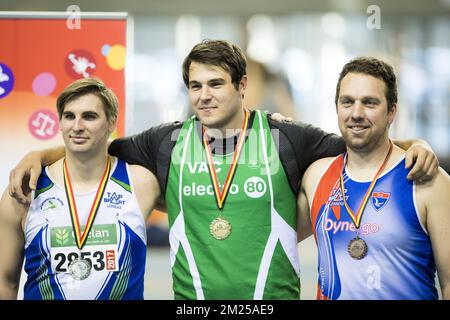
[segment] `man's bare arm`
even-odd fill
[[[310,208],[308,203],[308,199],[302,182],[302,186],[300,190],[299,194],[297,198],[297,238],[298,242],[299,242],[309,237],[312,233],[312,226],[310,216]]]
[[[22,222],[26,214],[28,207],[19,203],[9,196],[6,189],[0,201],[0,300],[7,299],[16,299],[17,295],[24,254],[24,236],[22,228]]]
[[[417,186],[416,193],[419,205],[424,204],[423,208],[426,213],[426,228],[431,240],[440,285],[443,299],[450,300],[450,245],[449,247],[450,239],[450,177],[441,167],[437,176],[430,182],[424,185]]]
[[[54,148],[31,152],[26,155],[10,173],[9,182],[9,195],[17,200],[22,204],[26,204],[30,203],[30,194],[31,190],[35,190],[37,182],[42,170],[42,166],[46,166],[51,164],[64,157],[65,155],[65,149],[62,145]]]
[[[134,191],[142,213],[144,214],[144,218],[147,218],[150,213],[155,207],[161,194],[159,185],[157,180],[155,176],[152,172],[145,168],[141,166],[137,165],[129,165]]]

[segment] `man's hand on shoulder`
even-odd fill
[[[18,201],[23,204],[29,204],[31,200],[31,191],[36,189],[37,182],[42,170],[41,159],[39,152],[31,152],[25,156],[13,170],[11,170],[9,178],[9,192],[10,196],[14,198]]]
[[[405,167],[408,168],[412,168],[407,177],[408,179],[413,180],[420,183],[426,182],[431,180],[437,175],[439,167],[439,162],[437,157],[433,151],[428,145],[420,143],[413,143],[410,147],[406,152]]]
[[[279,113],[273,113],[275,114],[271,114],[270,116],[272,120],[282,123],[292,123],[293,121],[294,120],[290,117],[286,117],[283,115]]]

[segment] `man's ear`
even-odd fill
[[[394,103],[392,106],[391,110],[389,111],[388,112],[388,120],[389,126],[392,125],[393,122],[395,118],[397,110],[397,104]]]
[[[247,83],[248,79],[246,75],[244,75],[241,79],[239,83],[239,91],[242,98],[243,99],[245,95],[245,92],[247,87]]]
[[[117,119],[111,119],[109,122],[109,126],[108,130],[110,134],[112,133],[116,130],[117,124]]]

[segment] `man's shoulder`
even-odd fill
[[[135,164],[127,164],[128,166],[128,170],[132,179],[133,183],[135,186],[142,183],[152,183],[156,180],[156,176],[149,170],[143,166]]]
[[[170,145],[170,141],[176,141],[180,131],[184,123],[185,122],[174,121],[176,122],[165,123],[152,127],[145,131],[140,134],[145,136],[143,138],[149,142],[155,149],[153,150],[158,150],[160,146],[166,146]]]
[[[133,174],[145,174],[149,173],[153,175],[153,173],[149,170],[143,166],[142,165],[134,164],[129,163],[125,162],[127,164],[127,168],[130,173]]]
[[[170,134],[176,130],[181,128],[183,126],[184,122],[176,121],[174,122],[164,123],[150,128],[148,131],[149,132],[153,135],[161,137]]]
[[[269,113],[267,116],[270,128],[275,128],[280,130],[287,134],[294,133],[294,134],[299,132],[300,131],[308,130],[308,128],[312,128],[313,126],[309,124],[299,121],[288,121],[282,122],[272,119],[271,115]]]
[[[44,188],[51,184],[55,183],[54,179],[57,182],[63,182],[59,180],[63,165],[64,159],[65,158],[62,158],[51,164],[46,166],[42,166],[41,169],[42,169],[37,182],[37,190],[41,189],[39,188]]]
[[[308,195],[312,195],[312,194],[316,189],[319,183],[324,175],[335,161],[338,157],[328,157],[322,158],[317,160],[310,165],[307,169],[304,175],[302,180],[302,184]]]
[[[432,180],[424,183],[416,183],[415,186],[416,196],[422,196],[425,200],[429,201],[433,201],[434,198],[447,197],[450,190],[450,176],[443,168],[439,167],[438,169],[438,173],[434,176]]]
[[[338,157],[326,157],[317,160],[310,165],[307,169],[305,173],[305,177],[308,173],[308,175],[317,176],[321,177],[327,170],[331,165],[337,158]]]
[[[272,119],[269,114],[268,119],[271,130],[279,130],[279,135],[282,139],[286,139],[297,149],[307,148],[312,145],[316,145],[322,141],[326,138],[327,144],[335,145],[337,136],[333,134],[329,134],[319,127],[305,122],[299,121],[280,122]]]

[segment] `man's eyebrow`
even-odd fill
[[[191,85],[192,84],[196,84],[201,83],[199,81],[195,80],[190,80],[188,84]]]
[[[381,100],[377,97],[371,96],[366,96],[361,99],[366,100],[375,100],[379,101]]]
[[[337,100],[350,99],[354,99],[352,96],[348,95],[343,95],[338,97],[340,98]]]
[[[225,79],[221,78],[216,78],[208,80],[208,83],[213,82],[219,82],[224,83],[225,81]]]
[[[213,83],[225,83],[225,79],[221,78],[212,78],[214,79],[209,79],[207,82],[208,84]],[[189,85],[198,84],[200,84],[200,81],[195,80],[191,80],[190,82],[189,80]]]
[[[381,103],[381,99],[377,98],[379,97],[370,96],[366,96],[361,99],[361,101],[364,103],[369,103],[367,102],[379,104]]]

